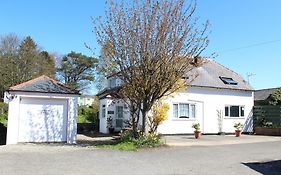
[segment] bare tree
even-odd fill
[[[119,92],[119,96],[130,103],[132,112],[139,110],[141,111],[143,132],[145,130],[147,113],[152,107],[155,102],[163,97],[175,92],[183,87],[182,78],[197,62],[197,58],[200,54],[208,45],[208,22],[204,23],[201,27],[197,25],[198,18],[195,17],[196,1],[191,1],[187,3],[183,0],[151,0],[117,1],[109,0],[106,4],[105,18],[97,17],[94,21],[94,31],[96,35],[98,43],[104,48],[104,56],[101,61],[101,70],[107,75],[117,74],[124,84]]]

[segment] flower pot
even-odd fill
[[[241,130],[235,130],[235,135],[236,137],[240,137],[241,135]]]
[[[194,131],[194,133],[195,139],[196,139],[200,138],[201,134],[201,131]]]

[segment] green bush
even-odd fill
[[[124,130],[126,131],[121,131],[120,138],[120,142],[133,142],[134,136],[134,135],[132,130]]]
[[[159,146],[163,144],[159,135],[155,134],[145,134],[141,132],[138,132],[135,134],[134,135],[132,130],[127,130],[123,132],[122,131],[120,138],[120,142],[123,143],[133,143],[137,148],[148,147],[154,147]]]
[[[131,151],[135,151],[140,148],[155,147],[163,145],[163,143],[161,140],[160,136],[155,134],[145,134],[141,132],[138,132],[134,134],[132,130],[127,130],[123,132],[121,132],[120,136],[120,140],[119,140],[114,144],[110,144],[100,145],[97,147],[104,148],[115,149],[120,150]]]
[[[1,102],[0,103],[0,123],[1,123],[5,126],[7,127],[8,117],[8,104]]]
[[[77,122],[80,123],[95,123],[97,120],[97,115],[96,117],[97,112],[98,111],[96,111],[91,107],[78,107],[78,113]]]

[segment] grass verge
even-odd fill
[[[136,151],[138,150],[137,146],[134,143],[130,142],[122,142],[112,145],[103,145],[95,146],[99,148],[111,149],[115,150],[128,151]]]

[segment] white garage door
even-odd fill
[[[66,141],[67,125],[67,100],[57,99],[30,98],[22,98],[20,104],[19,130],[18,142],[55,142]]]

